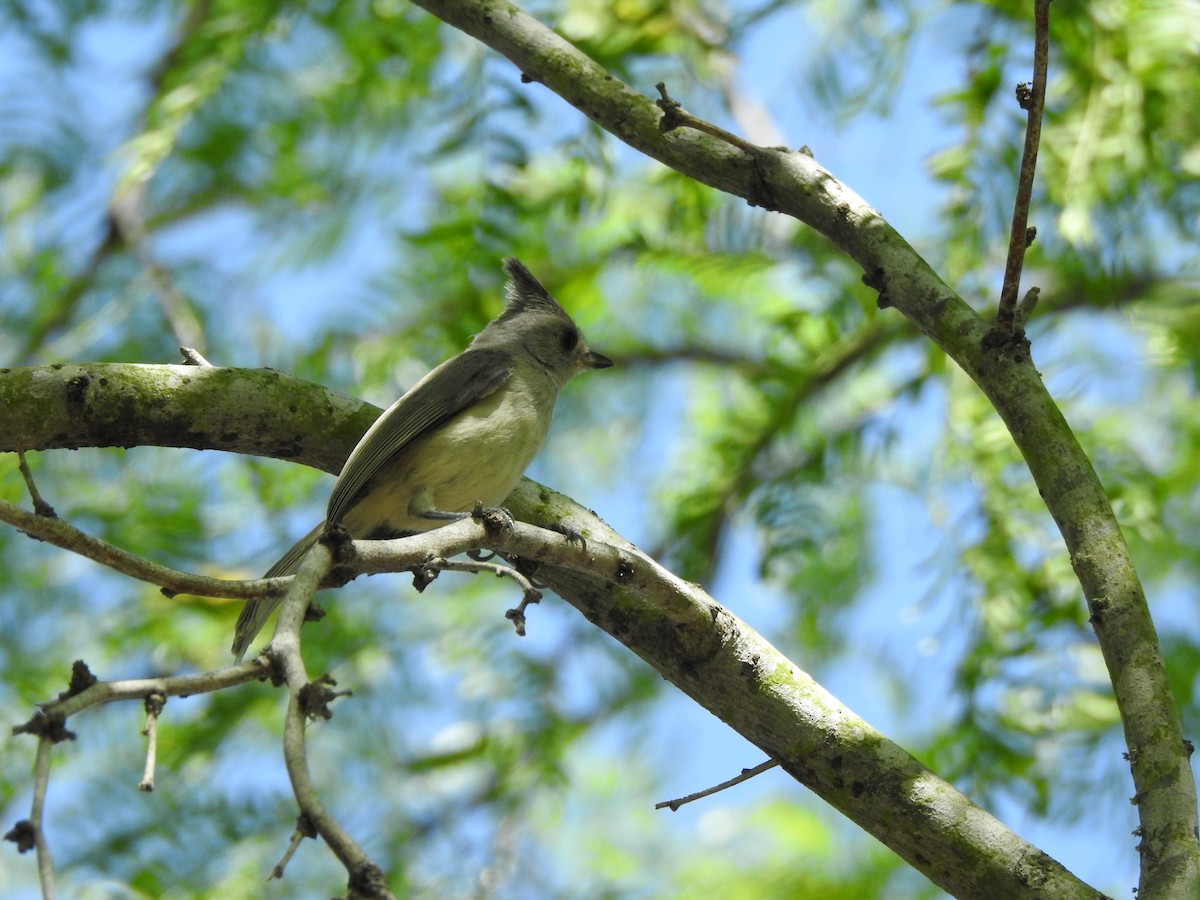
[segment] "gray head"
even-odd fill
[[[506,308],[472,342],[472,347],[502,347],[514,349],[518,346],[553,374],[561,385],[585,369],[605,368],[614,365],[610,359],[589,349],[580,329],[561,306],[521,262],[509,257],[502,262],[509,279],[505,288]]]

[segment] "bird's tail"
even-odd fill
[[[278,606],[282,597],[247,600],[235,626],[235,637],[231,650],[239,664],[249,645]],[[264,578],[294,574],[309,551],[316,542],[324,527],[322,522],[297,542],[264,574]]]

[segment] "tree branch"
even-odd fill
[[[65,722],[68,718],[86,709],[112,702],[134,700],[143,701],[151,695],[184,697],[219,691],[252,681],[262,680],[268,672],[257,660],[212,671],[180,676],[112,681],[96,681],[84,689],[41,704],[36,714],[27,722],[12,728],[12,734],[35,733],[42,723],[49,721]]]
[[[1021,84],[1017,90],[1018,102],[1028,113],[1026,132],[1014,206],[1006,265],[995,325],[998,334],[1004,336],[1012,335],[1015,329],[1024,326],[1016,320],[1017,298],[1026,250],[1033,240],[1036,231],[1028,228],[1028,217],[1032,196],[1044,109],[1049,50],[1048,43],[1050,0],[1035,0],[1035,31],[1034,72],[1032,86]]]
[[[855,260],[864,270],[864,281],[880,292],[880,307],[893,306],[941,348],[976,382],[1004,420],[1063,536],[1075,572],[1083,588],[1123,722],[1140,820],[1142,870],[1138,895],[1143,899],[1200,895],[1200,847],[1196,787],[1157,636],[1141,584],[1107,496],[1091,464],[1041,380],[1022,337],[985,346],[986,322],[943,282],[881,215],[809,156],[799,152],[741,146],[687,128],[661,133],[661,113],[649,98],[627,86],[558,35],[510,3],[499,0],[414,0],[418,5],[511,59],[526,80],[544,84],[597,124],[641,152],[698,181],[809,224]],[[916,848],[904,857],[948,890],[956,892]]]
[[[30,821],[33,828],[36,848],[39,876],[43,900],[53,900],[56,894],[53,863],[48,842],[45,837],[44,822],[44,813],[46,793],[48,787],[53,739],[44,733],[39,739],[35,763],[33,796]]]
[[[325,705],[338,694],[327,689],[332,680],[324,677],[316,682],[309,682],[301,653],[301,627],[320,584],[330,571],[332,560],[328,545],[318,541],[309,552],[292,580],[284,599],[268,655],[281,671],[289,691],[289,701],[284,723],[283,754],[290,781],[304,820],[322,837],[349,873],[349,896],[366,900],[394,900],[382,871],[325,808],[313,786],[307,763],[305,727],[309,718],[332,716]]]
[[[480,546],[538,562],[537,576],[599,627],[610,633],[682,690],[780,763],[781,767],[958,897],[1034,898],[1053,893],[1060,898],[1095,898],[1096,892],[1004,826],[863,721],[761,637],[703,591],[662,568],[582,506],[526,478],[504,503],[519,521],[511,529],[495,532],[468,518],[424,534],[395,541],[358,541],[348,566],[359,572],[392,571],[415,554],[449,556]],[[179,419],[176,432],[159,436],[170,447],[192,440],[199,446],[229,448],[241,441],[240,434],[204,433]],[[349,434],[343,442],[318,449],[296,461],[317,465],[348,455],[358,437]],[[264,674],[254,663],[212,673],[245,680]],[[143,682],[139,699],[154,690],[168,697],[177,691],[171,679]],[[284,407],[259,424],[262,431],[285,427],[292,413]],[[97,686],[61,703],[67,715]],[[213,380],[214,389],[244,395],[235,383]],[[146,378],[140,367],[125,367],[134,382]],[[260,385],[264,372],[247,371],[248,382]],[[547,526],[560,526],[584,540],[570,539]],[[130,428],[141,426],[137,409],[130,410]],[[125,373],[116,366],[109,379],[118,383]],[[161,394],[158,402],[171,406],[170,391]],[[125,386],[110,382],[109,388],[120,392]]]
[[[161,587],[170,594],[187,593],[199,596],[235,599],[253,599],[274,596],[284,589],[283,579],[254,579],[235,581],[185,573],[150,561],[80,531],[64,520],[28,512],[0,499],[0,521],[7,522],[28,536],[71,551],[129,576]]]
[[[335,449],[357,440],[380,412],[357,399],[269,369],[240,369],[186,365],[159,365],[95,363],[0,369],[0,407],[4,412],[4,426],[0,431],[0,452],[97,447],[165,446],[222,450],[288,460],[306,460],[324,470],[336,472],[346,457]]]
[[[656,804],[655,809],[670,809],[673,813],[684,805],[715,794],[740,784],[779,765],[777,760],[769,760],[752,767],[743,769],[740,774],[719,784],[685,796]]]

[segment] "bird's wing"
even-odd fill
[[[383,413],[365,434],[348,458],[330,497],[326,520],[330,524],[338,524],[359,493],[386,462],[412,442],[498,389],[512,376],[513,368],[511,355],[502,349],[469,349],[438,366]]]
[[[235,655],[236,661],[240,663],[248,647],[271,615],[283,600],[282,596],[247,600],[235,625],[235,639],[230,651]],[[316,542],[324,528],[323,523],[313,529],[297,543],[264,574],[265,578],[294,574],[307,553]]]

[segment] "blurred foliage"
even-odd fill
[[[811,232],[639,159],[490,52],[400,0],[296,5],[255,1],[4,3],[0,11],[0,360],[7,365],[90,359],[173,362],[180,319],[196,321],[214,363],[275,366],[385,404],[468,338],[500,308],[499,257],[515,254],[531,266],[620,367],[582,380],[563,397],[553,437],[530,473],[587,503],[686,577],[698,580],[928,763],[988,803],[1019,804],[1030,821],[1068,822],[1090,811],[1089,839],[1133,855],[1119,730],[1081,598],[1059,539],[1005,431],[974,387],[863,287],[854,268]],[[312,766],[326,799],[408,896],[926,896],[931,887],[780,777],[769,776],[670,818],[650,806],[759,761],[620,648],[550,598],[533,612],[530,638],[517,642],[501,613],[511,599],[493,585],[445,576],[419,598],[396,576],[356,584],[327,600],[332,611],[309,641],[310,665],[355,690],[314,733]],[[1200,359],[1196,240],[1200,213],[1200,20],[1194,0],[1054,3],[1050,85],[1028,274],[1044,299],[1031,331],[1037,361],[1109,488],[1153,599],[1186,727],[1197,727],[1200,426],[1194,394]],[[851,186],[920,210],[910,239],[969,301],[986,310],[996,296],[1023,125],[1011,91],[1031,70],[1030,3],[571,1],[528,8],[639,90],[665,79],[692,111],[749,134],[752,99],[796,145],[870,126],[871,142],[927,144],[927,165]],[[81,739],[56,751],[49,824],[65,895],[120,882],[131,896],[255,896],[285,845],[294,813],[277,751],[281,695],[262,684],[219,696],[170,701],[163,722],[158,791],[139,796],[140,710],[96,710],[73,723]],[[143,448],[39,455],[32,460],[42,490],[65,518],[106,539],[169,565],[234,577],[254,575],[319,517],[329,481],[280,463]],[[0,530],[0,708],[11,723],[60,690],[77,656],[106,678],[202,669],[226,663],[233,605],[160,593]],[[0,803],[10,824],[28,809],[31,742],[9,738],[0,757]],[[327,853],[306,845],[287,871],[288,896],[329,896],[345,879]],[[26,858],[0,868],[0,894],[28,888],[34,866]],[[0,469],[0,496],[23,497],[14,459]],[[140,244],[113,216],[131,205],[147,236]],[[907,126],[929,108],[942,117],[937,128]],[[166,303],[159,268],[182,300]]]

